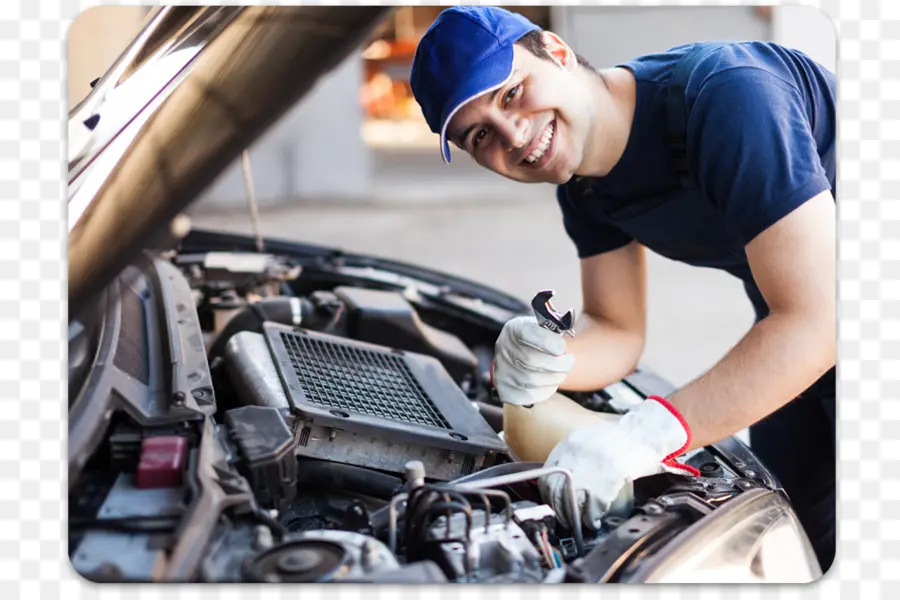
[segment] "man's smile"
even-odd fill
[[[535,136],[528,148],[525,150],[523,159],[521,165],[528,168],[538,169],[546,165],[552,155],[555,146],[556,118],[548,124],[540,134]]]

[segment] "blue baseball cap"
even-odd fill
[[[447,125],[458,110],[472,100],[505,84],[512,74],[515,42],[527,33],[540,28],[523,16],[497,7],[469,6],[457,6],[445,9],[428,29],[418,45],[411,69],[410,82],[413,93],[432,132],[440,134],[440,147],[445,164],[450,162],[449,147],[446,135]]]

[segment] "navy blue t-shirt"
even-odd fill
[[[691,182],[686,186],[680,179],[667,143],[666,101],[670,77],[679,58],[695,44],[681,45],[662,53],[645,55],[617,66],[628,68],[636,78],[636,104],[632,127],[623,157],[603,178],[577,178],[559,187],[557,195],[566,231],[583,259],[638,241],[658,254],[693,265],[722,269],[742,279],[759,318],[768,313],[747,263],[744,246],[758,234],[820,192],[830,189],[835,196],[835,76],[803,53],[768,42],[742,42],[725,45],[699,61],[689,75],[685,88],[687,156]]]

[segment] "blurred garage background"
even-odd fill
[[[578,265],[574,249],[564,233],[551,186],[516,184],[481,169],[459,151],[450,166],[442,164],[435,136],[429,132],[411,95],[407,80],[410,62],[418,40],[441,8],[410,5],[396,9],[391,19],[248,152],[263,235],[303,240],[417,263],[491,284],[527,300],[540,288],[555,288],[558,309],[580,306]],[[510,7],[558,34],[598,68],[688,41],[714,39],[770,39],[805,51],[827,67],[836,69],[835,28],[825,15],[812,7],[528,7]],[[643,362],[680,386],[710,368],[750,328],[753,313],[738,281],[720,272],[683,266],[652,254],[649,259],[649,338]],[[69,108],[86,96],[91,81],[101,75],[144,23],[148,7],[105,6],[89,9],[77,18],[69,31]],[[246,188],[239,162],[235,164],[190,211],[195,226],[251,234]]]

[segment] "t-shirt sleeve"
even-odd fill
[[[565,231],[576,247],[578,257],[582,259],[613,250],[626,245],[632,241],[632,237],[614,226],[610,223],[586,211],[577,200],[571,197],[566,185],[558,185],[557,190],[557,200],[561,210]]]
[[[817,194],[832,187],[821,163],[802,99],[797,89],[775,75],[760,69],[738,68],[717,74],[703,83],[692,106],[687,127],[688,145],[692,169],[702,192],[722,210],[729,225],[746,245],[760,233]]]

